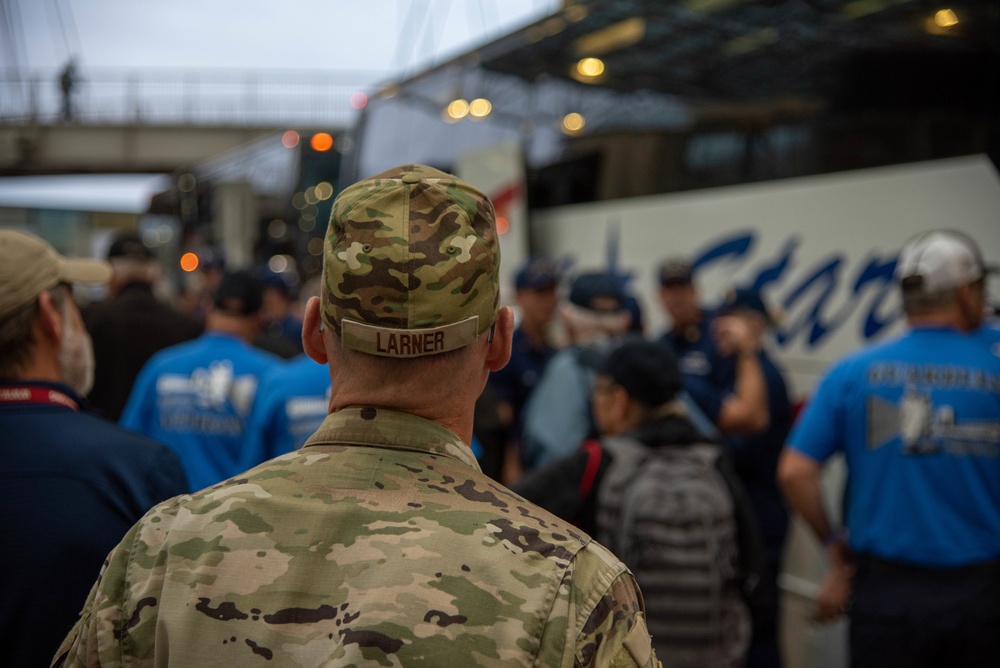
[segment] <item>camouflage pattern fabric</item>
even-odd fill
[[[183,495],[152,509],[111,554],[75,628],[63,643],[53,665],[84,666],[429,666],[656,666],[637,588],[627,569],[599,544],[481,474],[469,448],[447,429],[414,416],[373,407],[335,411],[302,449],[267,462],[239,477],[192,495]]]
[[[352,185],[340,193],[333,206],[324,249],[324,288],[321,295],[323,320],[351,348],[382,356],[407,357],[445,352],[469,344],[494,323],[499,302],[499,249],[493,206],[483,193],[452,175],[421,165],[404,165]]]

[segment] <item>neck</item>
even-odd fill
[[[234,316],[215,311],[211,311],[206,317],[205,331],[232,335],[252,344],[256,331],[256,324],[253,316]]]
[[[911,328],[928,327],[949,327],[963,332],[967,332],[973,329],[957,308],[950,308],[945,310],[916,314],[911,314],[907,316],[907,322]]]
[[[468,397],[478,397],[485,385],[487,373],[475,374],[468,367],[443,369],[440,377],[447,377],[447,382],[440,382],[425,375],[407,377],[406,373],[395,373],[391,366],[374,366],[369,369],[353,369],[339,373],[334,362],[331,366],[331,389],[330,412],[352,407],[370,406],[404,412],[424,418],[447,428],[467,444],[471,444],[475,403]]]
[[[9,379],[16,382],[39,381],[44,381],[60,383],[65,383],[58,361],[59,355],[58,349],[53,348],[45,339],[36,343],[29,363],[16,375]]]
[[[471,444],[473,431],[473,410],[464,410],[455,406],[428,406],[399,400],[398,397],[379,397],[373,394],[352,397],[350,393],[338,393],[338,396],[331,396],[330,412],[332,413],[342,409],[368,407],[382,408],[414,415],[431,421],[449,430],[467,444]]]

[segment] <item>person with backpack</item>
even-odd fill
[[[763,597],[773,597],[777,592],[767,592],[766,561],[759,530],[725,447],[708,441],[689,419],[683,403],[677,398],[684,382],[673,353],[664,344],[629,336],[612,347],[598,366],[592,393],[592,412],[600,438],[586,441],[577,452],[542,469],[521,481],[514,489],[529,500],[574,523],[614,552],[633,571],[646,601],[647,621],[658,658],[671,667],[742,666],[751,637],[751,611],[761,607]]]

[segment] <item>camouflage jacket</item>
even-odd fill
[[[129,532],[108,559],[76,625],[60,648],[53,666],[355,666],[655,666],[639,592],[631,574],[614,556],[587,536],[482,475],[468,447],[447,429],[420,418],[383,409],[359,408],[332,413],[304,447],[193,495],[183,495],[154,508]]]

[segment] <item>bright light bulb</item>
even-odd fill
[[[490,114],[492,107],[491,103],[486,98],[478,98],[471,101],[469,108],[469,112],[473,117],[482,118]]]
[[[934,22],[939,26],[943,28],[951,27],[958,24],[959,22],[958,18],[954,11],[950,9],[943,9],[936,12],[934,18]]]
[[[180,265],[183,271],[188,272],[193,272],[199,267],[199,258],[195,253],[189,252],[181,256]]]
[[[449,117],[457,120],[463,118],[468,115],[470,108],[469,103],[463,99],[455,99],[447,106],[447,113]]]
[[[577,71],[582,76],[591,78],[600,76],[605,70],[604,62],[597,58],[589,57],[581,60],[577,63]]]
[[[562,126],[564,131],[571,134],[579,132],[585,125],[585,119],[580,113],[572,112],[563,117]]]

